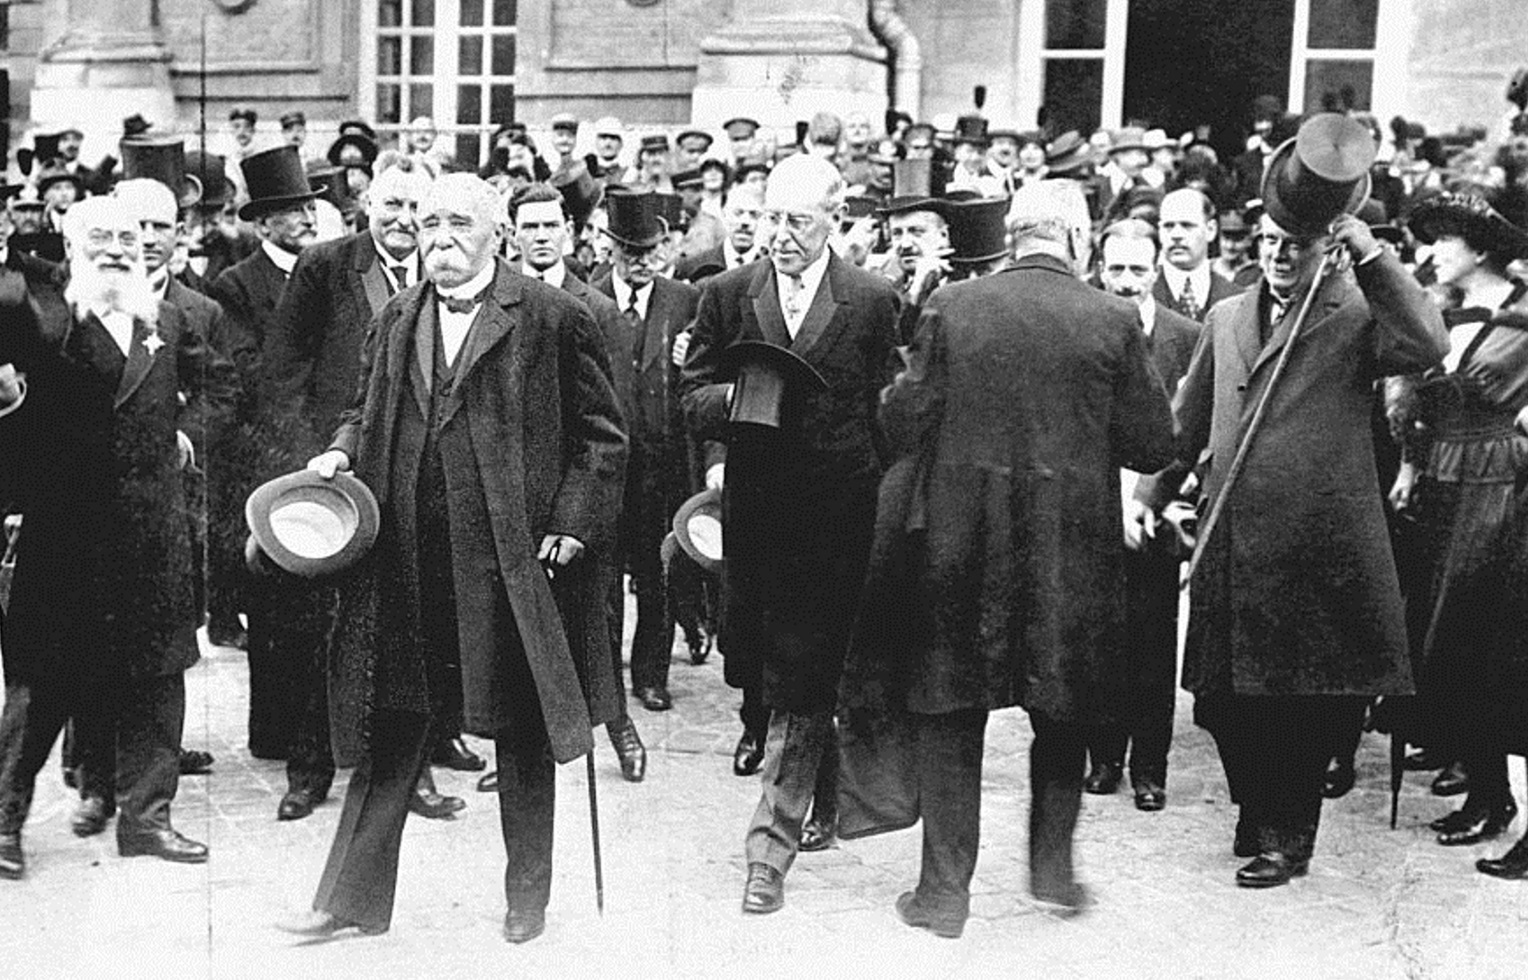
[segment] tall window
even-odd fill
[[[362,115],[373,118],[381,131],[397,131],[422,114],[433,118],[438,129],[449,138],[458,162],[484,163],[492,130],[514,120],[517,0],[363,0],[361,13],[371,27],[363,36],[359,104]]]
[[[1324,110],[1372,109],[1380,0],[1296,0],[1290,86],[1290,105],[1308,113]]]
[[[1019,53],[1020,118],[1029,119],[1043,105],[1053,132],[1074,129],[1087,133],[1100,126],[1118,127],[1123,88],[1123,58],[1128,7],[1128,0],[1025,0],[1020,5]]]

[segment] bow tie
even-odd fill
[[[459,298],[440,296],[442,303],[449,312],[461,314],[470,313],[482,302],[482,293],[471,297]]]

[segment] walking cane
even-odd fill
[[[1392,729],[1390,743],[1390,788],[1391,792],[1390,829],[1396,829],[1398,818],[1398,803],[1404,774],[1406,738],[1401,734],[1399,724]]]
[[[1187,575],[1182,579],[1182,587],[1187,587],[1207,550],[1207,544],[1217,525],[1236,482],[1244,466],[1253,440],[1260,427],[1275,388],[1288,363],[1292,351],[1317,293],[1340,259],[1342,245],[1334,244],[1325,255],[1307,292],[1286,341],[1240,442],[1235,456],[1198,536],[1198,545],[1191,560]]]
[[[586,755],[586,770],[588,787],[597,907],[599,915],[603,916],[604,900],[604,893],[595,772],[594,752],[592,748]]]

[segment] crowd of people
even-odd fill
[[[280,144],[259,149],[254,111],[230,112],[225,155],[129,118],[116,156],[86,167],[78,130],[34,136],[0,216],[0,497],[14,573],[2,628],[5,706],[0,718],[0,878],[26,874],[22,835],[35,784],[61,731],[80,837],[115,828],[120,853],[197,864],[210,855],[170,821],[179,777],[214,764],[183,741],[186,669],[197,659],[196,631],[249,655],[248,752],[287,763],[276,820],[303,820],[327,799],[338,767],[355,766],[311,912],[282,926],[305,937],[388,930],[406,815],[445,818],[466,804],[437,790],[432,765],[477,772],[499,801],[507,856],[505,938],[521,943],[542,933],[550,884],[555,765],[588,754],[603,725],[627,781],[646,779],[646,750],[629,707],[676,709],[667,678],[678,636],[696,665],[716,651],[741,698],[734,773],[761,776],[761,798],[745,835],[744,913],[777,911],[796,854],[923,822],[921,877],[895,906],[907,924],[957,938],[970,912],[987,713],[1020,705],[1031,717],[1030,894],[1068,915],[1092,904],[1070,858],[1081,796],[1130,786],[1138,810],[1163,810],[1178,686],[1219,748],[1233,805],[1238,886],[1283,886],[1310,866],[1324,799],[1350,791],[1360,733],[1376,727],[1411,745],[1407,766],[1440,769],[1433,792],[1466,798],[1433,825],[1446,847],[1499,837],[1517,813],[1505,766],[1528,730],[1528,284],[1528,82],[1515,78],[1506,129],[1439,136],[1351,111],[1295,117],[1263,97],[1242,153],[1222,162],[1202,130],[1175,139],[1145,122],[1093,133],[1003,130],[976,113],[936,123],[820,112],[783,139],[750,118],[636,138],[617,120],[555,115],[543,132],[510,123],[493,134],[485,161],[458,161],[427,118],[386,137],[364,121],[346,121],[323,156],[310,157],[303,113],[282,116]],[[357,478],[375,500],[375,544],[348,567],[292,566],[250,534],[252,493],[297,471],[320,484]],[[723,517],[725,558],[696,547],[674,517],[707,506]],[[1480,872],[1528,879],[1528,836]],[[1184,582],[1191,598],[1180,677],[1178,609]],[[493,739],[492,768],[461,736]],[[626,590],[636,595],[635,629],[623,636]]]

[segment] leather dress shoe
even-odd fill
[[[707,660],[714,645],[714,638],[709,632],[702,628],[697,628],[693,633],[687,632],[686,637],[691,664],[696,666],[703,665]]]
[[[828,849],[836,842],[837,818],[835,813],[821,818],[816,813],[803,825],[798,844],[798,850],[804,852],[814,852]]]
[[[431,758],[431,763],[458,771],[471,772],[482,771],[486,766],[486,761],[468,748],[462,737],[458,736],[438,744]]]
[[[278,821],[291,821],[303,819],[311,814],[316,806],[324,800],[325,796],[302,789],[292,789],[285,793],[278,805],[277,817]]]
[[[1433,795],[1445,797],[1465,793],[1469,790],[1469,779],[1468,774],[1462,763],[1456,761],[1443,769],[1431,784],[1431,791]]]
[[[1476,869],[1482,873],[1503,879],[1518,880],[1528,878],[1528,834],[1516,842],[1510,850],[1500,858],[1483,858],[1476,861]]]
[[[761,735],[745,730],[739,740],[735,749],[733,759],[733,772],[739,776],[750,776],[758,771],[763,761],[765,749],[765,738]]]
[[[633,721],[628,717],[607,726],[607,730],[611,743],[619,758],[623,777],[626,781],[634,783],[644,781],[647,758],[646,751]]]
[[[25,859],[21,844],[21,834],[17,833],[0,833],[0,878],[18,880],[25,876]]]
[[[665,687],[643,687],[634,692],[646,710],[655,712],[666,711],[672,708],[672,697]]]
[[[151,856],[178,863],[205,863],[208,858],[208,849],[206,845],[192,840],[169,828],[142,831],[124,834],[119,826],[117,842],[119,855],[124,857]]]
[[[1116,763],[1100,763],[1095,765],[1084,780],[1083,787],[1085,792],[1097,795],[1106,795],[1113,794],[1117,789],[1122,779],[1122,766]]]
[[[1446,823],[1438,833],[1437,842],[1444,846],[1466,846],[1497,837],[1509,827],[1517,811],[1515,803],[1509,800],[1503,805],[1492,807],[1466,806],[1445,818]]]
[[[895,910],[900,919],[909,926],[926,929],[937,936],[954,939],[961,936],[967,917],[949,913],[938,913],[919,902],[915,892],[909,891],[899,896],[895,903]]]
[[[312,910],[294,918],[276,923],[276,928],[290,934],[310,938],[328,938],[340,931],[352,928],[356,929],[363,935],[377,935],[387,932],[387,927],[369,927],[334,915],[325,911]]]
[[[522,910],[510,909],[506,914],[503,926],[503,936],[509,942],[517,944],[527,942],[541,935],[545,928],[545,910]]]
[[[1236,872],[1236,882],[1238,886],[1249,888],[1269,888],[1287,884],[1291,879],[1308,874],[1309,859],[1299,859],[1280,851],[1267,850],[1259,854],[1250,862]]]
[[[765,914],[775,912],[782,908],[784,903],[783,890],[783,874],[770,866],[759,862],[749,863],[742,905],[744,913]]]
[[[1430,749],[1424,747],[1413,749],[1404,756],[1403,768],[1407,771],[1431,771],[1443,768],[1444,762],[1438,753]]]
[[[1326,773],[1322,789],[1322,797],[1329,799],[1336,799],[1344,796],[1354,787],[1356,780],[1356,771],[1352,760],[1333,762]]]
[[[210,753],[199,750],[190,750],[182,748],[179,753],[179,774],[184,775],[200,775],[210,773],[215,758]]]
[[[1075,881],[1048,884],[1041,884],[1031,881],[1031,895],[1040,904],[1048,907],[1047,910],[1068,918],[1083,913],[1097,904],[1087,887]]]
[[[415,790],[410,796],[408,807],[409,812],[430,819],[451,819],[456,812],[466,808],[466,802],[462,798],[444,795],[433,789],[420,788]]]
[[[87,837],[97,835],[104,831],[115,809],[103,798],[97,795],[87,795],[82,798],[71,818],[71,830],[77,837]]]
[[[1166,796],[1165,789],[1161,782],[1153,780],[1140,780],[1133,783],[1134,801],[1136,809],[1145,812],[1155,812],[1163,810],[1165,806]]]
[[[496,770],[491,770],[479,779],[476,787],[479,792],[496,793],[499,787],[498,774]]]

